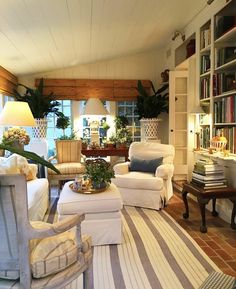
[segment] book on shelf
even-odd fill
[[[215,20],[215,39],[219,38],[227,32],[234,28],[236,25],[236,16],[234,15],[232,16],[216,15]]]
[[[201,78],[200,83],[200,99],[202,99],[209,98],[210,96],[210,79],[207,75],[207,77]]]
[[[221,66],[235,59],[236,59],[236,47],[234,46],[228,46],[226,47],[217,49],[216,52],[215,56],[215,60],[216,68]]]
[[[210,45],[211,41],[211,31],[210,26],[200,31],[200,38],[201,48],[199,49],[204,49],[206,47]]]
[[[208,148],[210,145],[210,127],[208,126],[204,127],[202,127],[200,131],[200,147],[203,148]]]
[[[211,66],[210,55],[208,54],[206,55],[202,55],[201,58],[201,74],[206,73],[206,72],[210,71],[210,64]]]
[[[217,123],[235,123],[236,121],[236,94],[234,95],[229,96],[215,100],[214,105],[214,122]]]
[[[232,91],[232,94],[236,87],[236,72],[234,71],[226,71],[228,72],[217,73],[213,75],[213,96],[215,96],[228,92]]]

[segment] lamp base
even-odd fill
[[[198,132],[194,133],[196,134],[196,148],[194,148],[194,151],[200,151],[201,150],[200,143],[200,133]]]

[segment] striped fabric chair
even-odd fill
[[[77,281],[78,276],[83,273],[83,288],[88,289],[89,287],[92,257],[91,242],[91,238],[87,236],[81,236],[80,223],[84,219],[84,215],[75,215],[55,224],[50,224],[38,221],[30,223],[28,219],[27,198],[27,187],[24,175],[0,175],[0,234],[1,238],[0,253],[0,288],[35,289],[63,288],[68,285],[72,288],[71,284]],[[77,225],[77,230],[71,229]]]
[[[85,172],[85,168],[83,164],[81,164],[81,157],[82,141],[80,140],[57,140],[55,141],[56,145],[56,156],[53,157],[49,160],[57,159],[57,164],[55,164],[55,166],[61,173],[60,175],[55,173],[55,172],[50,169],[48,169],[48,174],[49,186],[50,188],[51,181],[54,180],[59,181],[59,188],[60,186],[62,181],[74,179],[76,174],[82,174]]]

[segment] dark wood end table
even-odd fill
[[[185,219],[189,218],[189,209],[188,205],[187,194],[189,193],[197,197],[197,199],[199,206],[201,214],[202,222],[200,227],[200,231],[203,233],[207,232],[205,213],[205,207],[212,198],[212,209],[213,207],[212,214],[214,216],[218,216],[218,214],[215,208],[216,203],[216,199],[227,199],[231,200],[233,204],[233,208],[231,218],[231,227],[232,229],[236,229],[235,217],[236,215],[236,188],[228,187],[225,188],[211,189],[206,190],[194,184],[187,182],[183,184],[182,196],[185,206],[186,211],[183,215],[184,220]]]

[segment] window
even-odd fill
[[[48,122],[47,133],[47,137],[49,153],[49,156],[54,155],[55,145],[55,139],[60,137],[63,133],[61,129],[57,129],[56,126],[57,116],[54,114],[52,114],[47,117]],[[71,134],[72,130],[72,125],[73,119],[72,121],[71,105],[71,101],[69,100],[58,100],[60,104],[59,111],[63,112],[66,117],[67,115],[70,119],[70,125],[65,131],[65,135],[69,136]]]
[[[132,137],[133,141],[140,141],[141,137],[140,136],[140,122],[138,118],[138,115],[135,113],[136,101],[121,101],[117,102],[117,115],[120,116],[126,116],[128,120],[128,124],[127,128],[129,128],[132,134]]]

